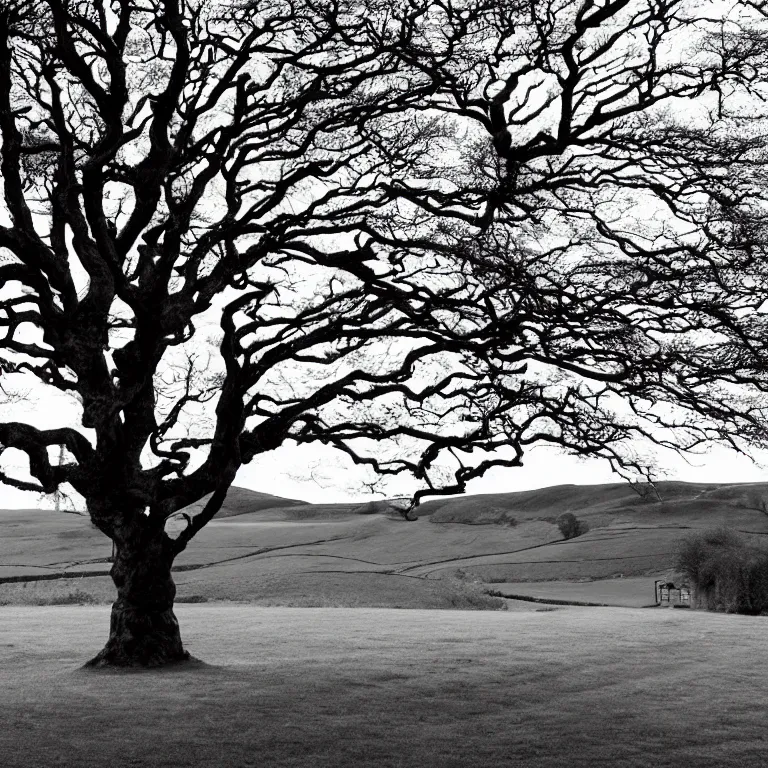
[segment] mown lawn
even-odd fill
[[[317,768],[432,766],[443,768],[474,766],[568,767],[765,766],[768,762],[764,712],[768,703],[768,671],[762,662],[767,619],[671,610],[572,608],[517,612],[270,608],[228,604],[178,605],[178,612],[188,649],[209,665],[180,671],[123,673],[86,672],[78,668],[105,640],[108,607],[0,607],[0,761],[5,767],[82,768],[157,766],[196,768],[204,766],[311,766]]]

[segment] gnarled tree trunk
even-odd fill
[[[173,561],[172,542],[162,531],[130,531],[128,536],[117,536],[116,557],[110,573],[118,591],[118,598],[112,607],[109,639],[102,651],[85,666],[92,667],[152,667],[189,660],[190,656],[183,648],[177,619],[172,609],[176,590],[171,574],[171,566]]]

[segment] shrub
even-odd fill
[[[580,521],[573,513],[567,512],[562,514],[556,519],[556,523],[561,533],[566,540],[580,536],[586,533],[590,529],[584,521]]]
[[[710,610],[751,615],[756,615],[768,609],[768,551],[754,546],[738,534],[724,527],[707,531],[686,540],[679,547],[677,567],[689,581],[693,591],[693,601],[696,606]]]
[[[41,596],[36,603],[42,605],[88,605],[98,603],[94,596],[78,588],[63,594],[57,594],[49,596]]]

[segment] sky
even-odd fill
[[[361,484],[363,476],[352,467],[344,463],[339,453],[324,445],[297,447],[284,447],[260,457],[240,470],[234,484],[264,493],[316,503],[329,503],[366,500],[382,497],[367,495]],[[621,482],[621,478],[611,472],[606,461],[582,460],[559,454],[549,446],[531,449],[521,468],[491,470],[483,477],[470,483],[466,493],[505,493],[562,484],[592,484]],[[762,466],[723,448],[716,448],[707,455],[689,458],[690,464],[675,456],[659,456],[659,461],[668,469],[663,479],[702,483],[768,482],[768,453],[761,455]],[[32,508],[42,505],[37,494],[22,492],[0,485],[0,508]],[[52,500],[41,502],[43,506],[53,507]]]
[[[301,499],[313,503],[328,503],[371,500],[383,495],[372,496],[364,484],[370,478],[347,457],[328,445],[288,445],[256,458],[252,463],[240,469],[234,485],[287,498]],[[466,492],[472,494],[513,492],[563,484],[594,484],[622,482],[604,460],[581,460],[561,453],[549,446],[538,446],[528,450],[521,468],[497,468],[469,484]],[[714,448],[708,454],[690,457],[687,461],[672,453],[656,450],[656,460],[660,470],[659,479],[721,483],[746,482],[768,482],[768,451],[754,456],[763,464],[757,463],[724,448]],[[4,419],[24,421],[41,428],[79,424],[80,405],[68,395],[55,394],[50,397],[41,393],[10,407],[4,406]],[[54,507],[53,498],[41,500],[38,494],[22,492],[0,483],[0,508]],[[12,474],[25,478],[26,457],[18,451],[6,450],[0,460],[3,469],[17,469]],[[406,496],[413,492],[415,485],[402,481],[388,488],[387,496]],[[76,505],[83,507],[82,499]]]
[[[258,456],[248,465],[241,468],[233,484],[260,492],[316,503],[363,501],[384,497],[371,495],[363,483],[371,477],[353,464],[349,458],[331,447],[319,444],[297,446],[289,444],[269,453]],[[562,484],[593,484],[621,482],[622,478],[612,473],[606,460],[585,460],[565,455],[549,445],[532,447],[524,458],[524,466],[517,468],[495,468],[468,485],[467,494],[514,492]],[[669,451],[654,449],[660,479],[702,483],[768,482],[768,451],[752,453],[755,462],[723,447],[716,447],[706,454],[683,458]],[[60,395],[52,397],[34,397],[3,410],[5,419],[17,419],[43,428],[76,424],[79,420],[79,405],[71,397]],[[0,508],[53,507],[53,499],[41,500],[38,494],[23,492],[0,483]],[[14,469],[17,477],[29,476],[24,471],[26,456],[9,448],[3,455],[0,464],[5,470]],[[387,496],[406,496],[415,488],[404,480],[389,487]]]
[[[267,493],[319,503],[327,503],[368,498],[374,498],[354,489],[354,467],[338,466],[335,451],[318,445],[314,450],[283,448],[262,457],[239,471],[235,484]],[[524,460],[524,466],[519,468],[496,468],[468,485],[467,493],[502,493],[526,490],[561,484],[593,484],[623,482],[620,477],[611,472],[608,463],[602,460],[583,460],[562,454],[546,445],[531,449]],[[666,470],[660,479],[702,483],[768,482],[768,453],[756,456],[764,466],[724,448],[715,448],[706,455],[689,457],[688,462],[670,453],[657,456],[660,465]],[[308,478],[313,473],[317,481]],[[307,479],[298,479],[303,474]]]

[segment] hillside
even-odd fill
[[[271,495],[240,487],[232,486],[228,492],[222,507],[216,515],[218,519],[279,508],[289,508],[299,506],[308,506],[308,502]],[[208,494],[199,501],[187,507],[184,511],[192,515],[202,510],[212,494]]]
[[[284,520],[321,519],[336,518],[354,515],[386,514],[391,512],[389,501],[377,500],[361,503],[312,504],[306,501],[287,498],[263,493],[240,487],[234,486],[229,490],[221,509],[216,515],[215,520],[247,514],[260,513],[261,519]],[[181,510],[178,515],[185,513],[194,515],[203,509],[212,494],[208,494],[199,501]]]
[[[510,516],[516,520],[553,519],[565,512],[571,512],[596,524],[615,519],[617,514],[631,514],[677,516],[704,515],[724,509],[748,511],[752,514],[761,512],[760,504],[764,501],[768,504],[768,483],[708,484],[667,481],[655,485],[655,493],[643,488],[640,493],[627,483],[596,485],[560,485],[513,493],[479,495],[430,500],[424,503],[419,510],[419,516],[429,516],[433,522],[484,523],[509,523]]]
[[[642,497],[625,484],[590,486],[557,486],[526,492],[438,499],[423,504],[415,521],[405,521],[386,503],[316,505],[233,487],[222,511],[193,541],[175,564],[179,600],[241,600],[266,605],[321,605],[403,607],[491,607],[488,589],[504,594],[551,597],[578,594],[580,600],[633,605],[648,605],[656,577],[673,578],[676,551],[681,540],[695,531],[723,525],[742,532],[756,542],[768,544],[768,516],[761,507],[768,494],[768,484],[690,484],[659,483],[657,495]],[[76,593],[104,603],[115,594],[108,575],[111,543],[84,518],[41,510],[17,510],[0,513],[0,582],[16,579],[19,583],[0,583],[0,603],[69,600],[77,576]],[[584,535],[566,542],[554,521],[566,510],[574,513],[591,529]],[[182,518],[168,524],[170,536],[186,524]],[[187,510],[193,514],[203,502]]]

